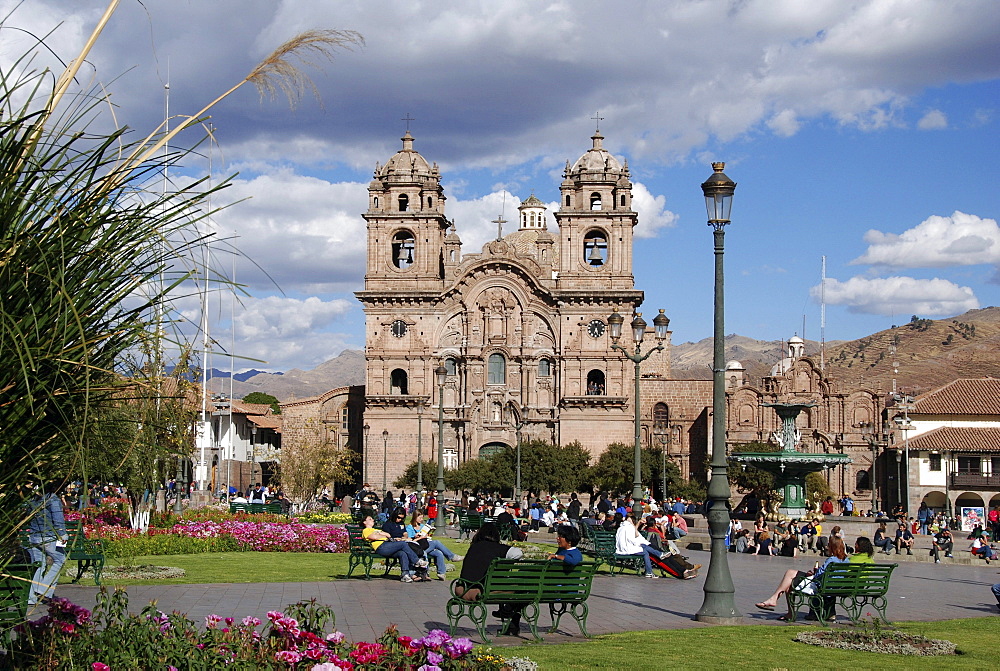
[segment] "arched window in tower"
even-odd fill
[[[394,235],[391,248],[393,265],[398,268],[402,269],[406,269],[413,265],[414,261],[415,244],[415,240],[412,234],[408,231],[400,231]]]
[[[625,207],[626,205],[626,197],[623,193],[620,197],[620,207]]]
[[[552,360],[545,358],[539,359],[538,372],[539,377],[548,377],[552,375]]]
[[[457,364],[456,359],[452,357],[447,357],[444,362],[444,366],[446,370],[446,374],[449,376],[453,376],[457,375]]]
[[[407,372],[402,369],[395,369],[391,372],[390,385],[390,393],[393,395],[408,395],[408,379]]]
[[[600,193],[596,192],[592,192],[590,196],[590,209],[593,211],[597,211],[602,209],[602,199]]]
[[[378,197],[374,197],[373,201],[373,205],[375,209],[378,209],[379,207],[379,199]]]
[[[487,384],[492,385],[502,385],[506,383],[506,362],[504,356],[499,353],[492,353],[488,359]]]
[[[433,197],[430,197],[430,195],[427,199],[427,204],[428,208],[432,208],[433,206]]]
[[[605,375],[603,371],[595,369],[588,372],[587,379],[587,395],[606,395],[605,379]]]
[[[597,268],[601,267],[606,263],[608,250],[607,240],[603,232],[598,230],[588,232],[585,236],[583,248],[584,258],[584,263],[593,268]]]
[[[665,429],[667,428],[669,421],[669,409],[667,405],[663,403],[657,403],[653,409],[653,417],[654,427],[661,427]]]
[[[571,196],[566,194],[565,199],[565,204],[566,208],[571,206]]]
[[[407,194],[400,194],[398,197],[398,209],[400,212],[404,212],[408,211],[409,199]]]
[[[536,214],[531,212],[530,217],[530,222],[529,227],[534,227],[536,223]]]

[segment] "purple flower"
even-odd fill
[[[290,650],[284,650],[276,653],[275,658],[276,660],[291,664],[297,663],[302,660],[302,656],[299,652]]]
[[[432,651],[428,651],[427,656],[427,661],[428,663],[436,666],[443,662],[443,656],[436,652]]]
[[[427,635],[417,641],[425,648],[439,648],[451,640],[451,636],[442,630],[436,629],[430,631]]]
[[[444,644],[444,649],[451,658],[456,659],[472,651],[474,646],[471,640],[467,638],[458,638]]]
[[[439,666],[426,664],[419,667],[416,671],[443,671]]]

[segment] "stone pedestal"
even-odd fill
[[[166,490],[161,489],[156,492],[155,497],[155,508],[156,512],[161,513],[166,512]]]

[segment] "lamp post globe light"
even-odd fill
[[[443,394],[447,371],[442,361],[434,372],[437,380],[439,409],[438,418],[438,441],[436,498],[437,502],[437,516],[435,520],[435,527],[439,536],[443,536],[445,529],[444,504],[444,489],[445,489],[443,460],[444,456],[443,442],[444,432]]]
[[[728,564],[728,550],[724,543],[730,520],[730,495],[725,438],[724,339],[724,228],[730,221],[731,204],[736,184],[724,174],[725,163],[714,162],[712,175],[701,185],[707,207],[708,223],[714,230],[715,277],[714,284],[713,410],[711,475],[708,487],[708,505],[707,514],[711,540],[711,550],[709,570],[704,585],[704,602],[694,618],[699,621],[717,624],[739,624],[743,619],[735,607],[734,594],[735,590]]]
[[[634,437],[634,467],[632,497],[633,501],[633,508],[637,507],[641,510],[643,491],[641,479],[641,424],[640,401],[640,365],[654,353],[664,349],[663,342],[667,335],[670,322],[661,308],[653,321],[657,345],[644,355],[640,351],[647,324],[642,318],[641,313],[636,313],[630,325],[632,330],[634,345],[634,353],[630,353],[624,346],[617,344],[621,337],[624,319],[616,307],[608,319],[609,334],[612,340],[612,349],[620,351],[625,357],[633,362],[635,367],[634,392],[634,412],[635,416]]]

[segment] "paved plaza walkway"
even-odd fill
[[[155,599],[160,610],[185,612],[198,623],[211,613],[240,618],[252,614],[264,620],[267,612],[312,597],[333,608],[337,615],[337,628],[354,640],[373,640],[391,623],[397,624],[401,633],[416,636],[434,628],[448,629],[444,605],[448,597],[448,582],[404,584],[395,579],[374,578],[370,581],[355,578],[305,583],[242,583],[148,586],[129,586],[130,609],[137,612]],[[691,551],[690,561],[705,564],[698,579],[683,581],[670,578],[651,580],[633,575],[596,576],[589,604],[588,629],[592,635],[642,629],[672,629],[705,626],[691,619],[703,602],[703,585],[709,562],[709,553]],[[932,620],[999,615],[990,585],[1000,581],[997,565],[977,567],[902,562],[892,576],[887,613],[890,620]],[[814,557],[797,558],[728,555],[736,591],[736,604],[748,623],[792,626],[777,621],[777,613],[760,612],[752,605],[770,595],[787,568],[809,569]],[[97,587],[60,584],[56,593],[88,608],[94,605]],[[582,640],[575,622],[564,617],[559,632],[544,637],[551,642]],[[503,637],[494,640],[497,644],[519,643],[517,638]],[[475,630],[464,628],[457,633],[476,638]],[[488,630],[493,637],[498,625],[491,617]],[[539,621],[548,624],[547,613]]]

